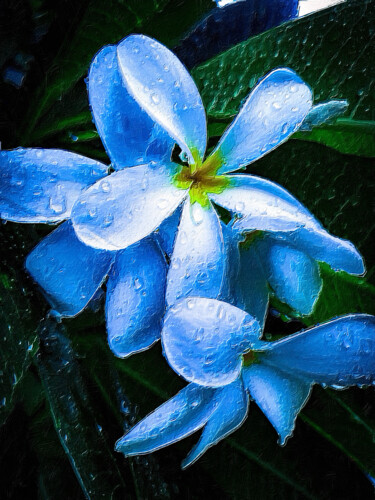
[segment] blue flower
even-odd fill
[[[352,244],[328,234],[307,210],[288,192],[270,181],[250,175],[227,175],[254,161],[284,142],[301,124],[312,108],[311,90],[291,69],[283,68],[274,70],[258,83],[212,153],[205,159],[207,132],[203,104],[195,84],[182,64],[169,50],[154,40],[142,35],[131,35],[116,46],[105,46],[95,57],[89,72],[88,89],[94,120],[115,171],[109,175],[107,166],[76,154],[57,150],[22,149],[1,152],[0,214],[3,219],[19,222],[63,223],[31,252],[26,263],[28,271],[43,289],[50,303],[62,316],[74,316],[84,308],[108,274],[106,313],[110,346],[117,355],[123,357],[151,346],[159,337],[165,297],[167,306],[188,295],[228,299],[231,295],[232,249],[212,202],[227,209],[239,218],[234,225],[237,232],[260,230],[279,235],[287,241],[292,240],[298,250],[316,247],[314,257],[331,263],[331,254],[338,262],[337,268],[360,274],[364,271],[362,259]],[[167,265],[153,233],[159,228],[159,239],[166,235],[173,250],[167,277]],[[175,144],[179,146],[181,161],[171,161],[177,154]],[[322,244],[329,248],[328,258]]]
[[[209,448],[238,428],[246,419],[250,398],[256,402],[279,434],[279,444],[284,444],[293,431],[297,415],[308,399],[313,384],[338,388],[375,384],[375,317],[362,314],[344,316],[274,342],[266,342],[259,339],[261,332],[260,324],[249,314],[227,303],[212,299],[191,297],[178,302],[166,314],[162,337],[165,354],[172,368],[190,383],[176,395],[140,422],[116,443],[116,449],[128,456],[151,452],[175,442],[203,428],[200,440],[183,463],[184,468],[196,460]]]

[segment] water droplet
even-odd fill
[[[107,193],[111,191],[111,183],[106,180],[105,180],[100,183],[100,188],[103,192]]]
[[[284,135],[288,133],[288,130],[289,128],[287,123],[284,123],[282,128],[281,133]]]
[[[169,205],[169,201],[168,200],[163,198],[163,199],[158,200],[157,205],[157,207],[161,210],[165,209]]]
[[[138,290],[143,286],[143,283],[141,279],[139,278],[135,278],[134,281],[134,287],[137,291]]]
[[[195,304],[195,300],[191,299],[190,298],[187,302],[187,307],[190,311],[191,310],[194,308]]]
[[[280,103],[276,102],[272,102],[274,103],[272,105],[274,109],[281,109],[281,107],[282,107]]]
[[[50,204],[49,205],[51,209],[54,213],[59,214],[63,213],[66,209],[66,207],[65,198],[59,198],[55,199],[51,198],[50,200]]]
[[[112,214],[107,214],[103,221],[103,227],[109,227],[113,222],[114,218]]]
[[[151,99],[152,103],[156,105],[160,103],[160,97],[157,93],[153,93],[152,95],[151,93]]]
[[[198,203],[194,203],[191,207],[191,214],[193,221],[195,225],[200,225],[203,221],[203,211],[202,207]]]

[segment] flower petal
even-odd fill
[[[240,269],[239,278],[237,284],[237,307],[243,309],[256,319],[259,323],[262,331],[264,326],[269,302],[269,290],[266,275],[262,265],[262,248],[258,239],[250,245],[248,249],[241,249],[240,254]]]
[[[264,362],[296,376],[305,378],[309,382],[332,386],[366,385],[375,383],[375,317],[363,314],[355,314],[341,317],[326,323],[283,339],[279,341],[265,344],[262,356]]]
[[[202,101],[195,84],[186,69],[173,53],[160,43],[143,35],[131,35],[119,44],[117,50],[119,66],[126,86],[128,90],[139,104],[157,124],[163,127],[189,157],[192,163],[195,149],[202,160],[205,151],[207,138],[205,113]]]
[[[72,218],[75,230],[79,238],[88,245],[98,248],[113,250],[123,249],[145,237],[157,228],[165,218],[169,216],[178,206],[186,195],[186,191],[178,189],[171,184],[169,169],[151,164],[134,167],[117,172],[98,182],[84,192],[78,200],[72,211]]]
[[[176,395],[147,416],[120,439],[116,442],[115,449],[127,456],[149,453],[174,443],[184,438],[200,429],[207,422],[215,408],[215,401],[214,397],[216,390],[211,388],[206,388],[193,384],[189,384]]]
[[[279,444],[284,445],[288,437],[292,435],[294,429],[296,417],[306,402],[310,394],[311,384],[303,380],[298,379],[271,367],[263,365],[259,363],[256,363],[244,368],[242,375],[245,385],[252,397],[279,434]]]
[[[363,259],[359,252],[351,242],[334,236],[329,234],[323,227],[311,226],[301,226],[295,231],[279,233],[278,238],[286,241],[307,254],[316,260],[328,263],[334,270],[342,270],[352,274],[360,275],[365,273],[365,267]]]
[[[165,307],[165,302],[164,298],[166,277],[166,263],[158,244],[151,238],[146,238],[141,241],[118,253],[107,284],[106,309],[106,320],[109,346],[116,356],[124,358],[136,352],[145,350],[160,338],[161,322]]]
[[[325,124],[335,121],[335,119],[343,114],[348,110],[349,104],[347,100],[332,100],[327,102],[318,104],[313,106],[310,111],[305,118],[299,130],[302,131],[311,131],[313,127],[319,126]]]
[[[250,346],[257,345],[260,331],[258,322],[245,312],[227,303],[212,299],[194,298],[182,299],[167,312],[162,332],[162,341],[165,355],[171,367],[188,381],[203,385],[216,387],[229,384],[237,378],[241,370],[242,364],[242,355]]]
[[[182,464],[183,469],[191,465],[203,455],[206,451],[240,427],[246,418],[248,411],[249,398],[243,386],[242,380],[238,379],[233,383],[218,390],[215,395],[218,403],[216,409],[209,419],[204,428],[201,436],[198,442],[190,452]]]
[[[51,306],[63,316],[75,316],[85,307],[98,289],[108,273],[114,258],[114,253],[94,249],[87,246],[78,240],[70,222],[65,222],[45,238],[31,251],[26,260],[26,268],[36,282],[42,287]]]
[[[172,305],[179,299],[191,295],[216,298],[221,290],[225,268],[225,255],[223,238],[219,218],[211,205],[206,208],[197,203],[191,204],[189,198],[185,201],[171,259],[167,282],[166,300],[168,305]]]
[[[319,224],[302,204],[285,190],[276,184],[254,176],[248,175],[235,175],[228,177],[230,181],[229,187],[219,194],[210,194],[210,198],[217,204],[242,217],[232,226],[235,231],[242,232],[255,230],[274,231],[289,231],[306,224],[317,226]]]
[[[182,206],[179,206],[171,215],[162,222],[158,229],[155,233],[155,236],[161,248],[166,255],[170,258],[172,254],[177,233],[179,224],[181,218]]]
[[[106,175],[108,167],[99,162],[68,151],[53,149],[19,149],[0,152],[0,217],[5,220],[30,223],[59,222],[69,217],[72,207],[82,190]]]
[[[238,234],[233,231],[230,227],[221,222],[221,227],[224,243],[224,253],[226,256],[225,260],[224,277],[220,291],[217,298],[222,301],[231,303],[234,305],[238,306],[236,296],[237,283],[239,278],[240,266],[240,262],[239,241]]]
[[[278,299],[288,305],[302,315],[307,315],[311,313],[322,287],[322,280],[320,276],[318,263],[310,257],[304,252],[292,247],[287,243],[282,241],[278,241],[276,237],[266,236],[262,242],[262,259],[265,270],[266,269],[268,282]]]
[[[149,116],[130,95],[124,84],[118,67],[117,54],[117,46],[105,46],[95,57],[91,65],[88,80],[88,90],[90,103],[96,127],[101,137],[111,161],[116,169],[137,165],[151,161],[160,161],[165,160],[169,161],[174,143],[167,133],[158,125]]]
[[[297,130],[312,106],[312,94],[310,89],[295,72],[287,68],[280,68],[273,71],[261,80],[249,96],[235,119],[222,137],[217,147],[212,154],[220,157],[223,163],[217,173],[222,174],[233,171],[245,166],[269,152],[285,141]]]

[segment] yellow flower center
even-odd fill
[[[218,153],[210,156],[202,163],[197,152],[193,149],[192,154],[194,159],[194,163],[182,166],[178,173],[174,177],[173,182],[175,186],[181,189],[189,189],[190,200],[192,204],[197,202],[203,207],[209,207],[209,193],[221,193],[230,183],[229,177],[222,175],[216,175],[222,163],[220,155]]]

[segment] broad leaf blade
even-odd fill
[[[351,154],[367,157],[375,157],[375,121],[353,120],[345,118],[340,118],[333,124],[327,125],[315,128],[308,132],[297,132],[292,138],[320,143],[330,147],[342,153]]]
[[[39,356],[39,372],[48,398],[55,427],[61,443],[70,461],[77,478],[87,498],[122,498],[126,493],[124,480],[117,466],[111,451],[102,434],[101,428],[91,407],[89,396],[79,370],[79,365],[69,342],[65,336],[63,326],[51,320],[47,320],[41,330],[41,350]]]
[[[362,120],[371,120],[375,102],[372,84],[374,77],[373,61],[375,44],[375,33],[373,29],[375,15],[374,0],[354,0],[280,26],[240,44],[195,69],[193,75],[200,90],[209,115],[218,118],[227,118],[236,114],[242,101],[260,78],[276,67],[284,66],[292,68],[313,88],[316,102],[325,101],[333,98],[349,100],[351,118]]]

